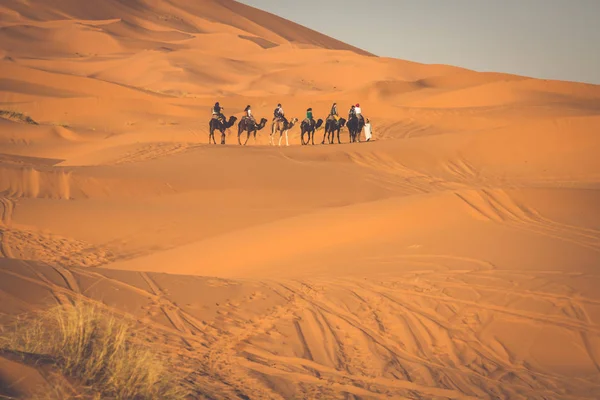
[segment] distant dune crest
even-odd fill
[[[151,0],[145,1],[109,0],[98,3],[84,3],[74,0],[34,0],[28,3],[5,1],[0,5],[0,9],[7,18],[3,23],[58,21],[68,17],[73,20],[90,21],[105,21],[117,19],[122,20],[128,30],[141,31],[148,27],[152,30],[172,30],[191,34],[210,33],[215,24],[227,25],[229,30],[237,30],[258,38],[263,43],[279,44],[288,43],[307,44],[326,49],[347,50],[366,55],[370,53],[319,33],[277,16],[245,5],[232,0],[201,0],[192,2],[180,0],[169,1]]]

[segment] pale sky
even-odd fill
[[[539,78],[566,80],[600,84],[600,0],[304,0],[238,0],[243,3],[275,14],[380,56],[397,58],[424,63],[448,64],[481,71],[491,71],[511,73]]]

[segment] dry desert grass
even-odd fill
[[[28,357],[49,360],[67,377],[74,379],[75,383],[85,388],[86,394],[92,398],[140,399],[181,399],[186,397],[186,392],[178,383],[178,378],[169,368],[165,361],[145,340],[144,335],[136,330],[133,323],[121,317],[117,317],[89,303],[77,302],[73,305],[59,305],[22,316],[5,329],[0,340],[3,351],[16,352]],[[48,396],[62,396],[66,392],[55,386],[53,392],[44,394]]]

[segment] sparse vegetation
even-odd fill
[[[13,111],[4,110],[0,110],[0,117],[6,119],[19,122],[22,122],[35,125],[40,125],[30,117],[22,113]]]
[[[182,399],[186,397],[185,389],[179,384],[177,377],[148,342],[144,343],[144,336],[135,330],[133,323],[128,321],[121,316],[117,317],[95,306],[78,301],[74,306],[58,306],[18,318],[11,326],[7,327],[0,338],[0,347],[5,350],[50,358],[62,372],[64,376],[69,377],[86,389],[86,395],[94,397],[125,399]]]

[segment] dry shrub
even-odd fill
[[[90,395],[95,393],[119,399],[182,399],[186,397],[186,393],[174,373],[146,339],[134,329],[133,323],[120,316],[115,316],[95,306],[78,301],[74,306],[61,305],[20,318],[3,333],[0,344],[3,349],[52,358],[64,375],[75,379],[83,386],[89,388]]]
[[[0,118],[3,118],[19,122],[24,122],[29,124],[38,125],[40,125],[30,117],[22,113],[13,111],[4,110],[0,110]]]

